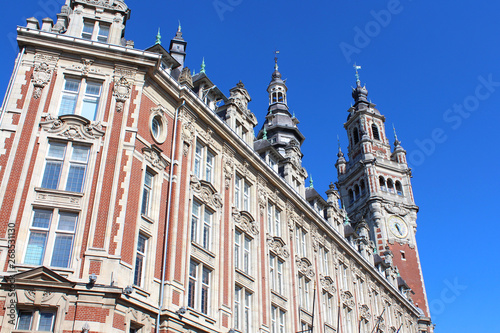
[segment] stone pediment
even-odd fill
[[[56,118],[49,114],[45,118],[45,120],[40,122],[40,126],[46,131],[67,140],[81,140],[86,141],[98,139],[104,136],[105,132],[99,123],[92,122],[82,116],[74,115],[63,115]]]
[[[315,275],[312,264],[310,260],[304,257],[300,258],[299,256],[296,256],[295,260],[297,267],[298,271],[309,278],[313,278]]]
[[[283,258],[287,258],[291,255],[286,247],[286,244],[281,237],[267,235],[267,242],[271,251],[275,252],[277,255]]]
[[[71,288],[77,284],[69,280],[52,270],[44,266],[42,266],[37,268],[27,271],[13,275],[9,277],[5,277],[5,281],[9,283],[13,282],[17,285],[42,286],[58,287]]]
[[[258,235],[259,232],[258,225],[253,217],[249,212],[245,211],[239,211],[238,209],[234,208],[233,207],[232,215],[236,225],[244,232],[251,235]]]
[[[166,159],[162,157],[162,150],[155,145],[150,146],[152,147],[146,147],[142,148],[142,151],[147,161],[150,162],[153,167],[161,171],[165,170],[169,164],[169,163]]]
[[[220,195],[215,188],[211,183],[203,180],[199,180],[196,176],[192,175],[190,181],[191,187],[198,198],[202,200],[202,202],[217,210],[218,209],[222,208],[222,199]]]

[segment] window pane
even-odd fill
[[[94,23],[86,22],[85,21],[82,33],[82,38],[87,39],[91,39],[94,27]]]
[[[142,204],[141,213],[145,215],[148,215],[149,211],[148,207],[149,207],[150,194],[150,190],[146,187],[144,187],[143,192],[143,199]]]
[[[137,254],[136,259],[135,269],[134,278],[134,285],[139,286],[141,286],[142,281],[143,261],[143,256],[139,254]]]
[[[101,83],[91,82],[87,82],[86,89],[85,91],[86,95],[97,96],[97,97],[100,96]]]
[[[83,162],[87,162],[88,154],[90,147],[86,146],[77,145],[73,145],[73,149],[71,159],[72,161]]]
[[[138,240],[137,251],[143,253],[145,253],[146,248],[146,244],[147,238],[142,235],[140,235]]]
[[[46,165],[43,178],[42,181],[41,187],[43,188],[52,189],[57,189],[61,172],[62,164],[61,162],[47,162]]]
[[[53,321],[54,317],[54,313],[48,312],[41,312],[40,315],[38,330],[41,331],[52,331]]]
[[[103,42],[107,42],[107,41],[109,34],[109,26],[103,25],[102,24],[99,28],[98,41]]]
[[[77,95],[75,94],[63,93],[62,99],[61,100],[61,104],[59,110],[59,115],[63,115],[74,114],[75,112],[76,105],[77,99]]]
[[[82,116],[90,120],[95,120],[95,116],[96,114],[99,101],[99,98],[85,97],[83,101],[81,112],[81,116]]]
[[[64,212],[66,213],[60,213],[59,216],[58,230],[61,231],[67,231],[74,232],[75,230],[78,215],[74,213],[68,213]]]
[[[30,265],[41,265],[45,249],[47,234],[43,232],[31,232],[26,252],[24,263]]]
[[[35,209],[34,212],[32,227],[39,228],[48,229],[49,227],[50,220],[52,215],[52,211],[48,210]]]
[[[66,191],[78,192],[82,192],[82,188],[84,179],[86,166],[84,165],[77,165],[73,164],[70,166],[66,187]]]
[[[70,257],[72,248],[73,235],[60,234],[56,234],[56,235],[52,257],[51,266],[56,267],[68,267]]]
[[[19,315],[17,329],[22,330],[31,330],[31,325],[33,314],[32,312],[22,311],[18,313],[20,314]]]

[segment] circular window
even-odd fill
[[[157,143],[161,144],[166,140],[167,132],[167,125],[166,121],[159,113],[152,115],[150,123],[150,128],[151,134],[154,139]]]

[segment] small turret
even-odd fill
[[[170,43],[169,51],[172,57],[179,62],[180,66],[172,72],[174,78],[178,78],[181,72],[184,67],[186,55],[186,50],[187,42],[183,39],[182,35],[180,21],[179,24],[178,29],[175,36]]]

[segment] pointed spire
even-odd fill
[[[280,52],[279,50],[275,50],[274,52],[275,56],[274,61],[275,59],[275,71],[278,71],[278,55]]]
[[[309,188],[314,188],[312,174],[310,176],[310,181]]]
[[[158,32],[156,36],[156,41],[155,45],[161,45],[161,39],[160,28],[158,28]]]
[[[337,135],[338,143],[338,153],[337,155],[340,159],[340,157],[344,157],[344,155],[342,151],[341,152],[341,147],[339,135]]]
[[[175,39],[179,40],[183,40],[182,35],[181,28],[180,19],[179,22],[178,29],[174,38]]]
[[[400,145],[401,143],[398,139],[394,124],[393,123],[394,138],[395,138],[394,145],[395,147]]]
[[[179,19],[178,22],[179,23],[178,26],[178,32],[181,32],[181,23]]]
[[[267,131],[265,127],[264,126],[263,133],[263,139],[265,140],[269,139],[267,137]]]
[[[367,98],[368,92],[368,91],[365,86],[361,87],[360,79],[358,70],[362,68],[355,63],[353,66],[354,67],[356,71],[355,75],[356,79],[356,88],[353,88],[352,95],[356,103],[360,101],[368,102]]]
[[[358,86],[360,86],[360,79],[359,75],[358,70],[361,69],[361,66],[358,66],[355,62],[353,66],[354,67],[356,72],[355,74],[357,85]]]
[[[204,56],[202,62],[201,66],[200,73],[204,73],[203,74],[207,71],[205,71],[206,64],[205,66]]]

